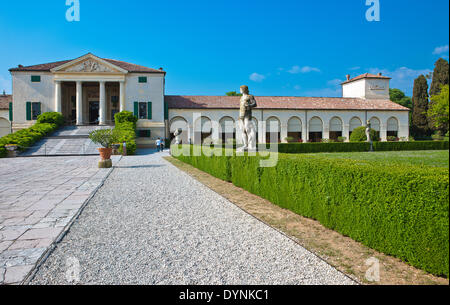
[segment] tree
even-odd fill
[[[413,104],[412,125],[414,132],[420,135],[428,135],[430,131],[428,121],[426,114],[428,110],[428,85],[427,80],[424,75],[420,75],[414,82],[413,95],[412,100]]]
[[[431,96],[431,102],[427,114],[434,127],[440,130],[441,134],[445,134],[449,129],[449,85],[443,85],[440,89],[440,94]]]
[[[433,71],[432,81],[429,94],[430,96],[439,95],[442,86],[445,85],[449,85],[449,65],[448,61],[442,58],[441,58],[436,61],[435,66],[434,73]]]
[[[389,89],[390,99],[392,101],[410,109],[414,108],[413,107],[412,101],[410,97],[406,96],[404,92],[399,89],[393,88],[391,89]]]
[[[230,91],[232,92],[228,92],[227,91],[226,96],[242,96],[242,94],[238,93],[235,91]]]

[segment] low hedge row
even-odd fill
[[[286,143],[278,144],[278,151],[281,153],[286,153],[290,154],[299,153],[342,152],[365,152],[370,150],[370,144],[366,142],[353,142],[351,143]],[[415,142],[374,142],[373,147],[374,151],[397,151],[420,150],[449,150],[449,141],[417,141]]]
[[[259,166],[260,157],[191,157],[181,156],[177,158],[217,177],[235,184],[282,207],[304,216],[318,220],[325,226],[379,251],[398,257],[414,266],[434,274],[449,276],[449,181],[448,170],[443,168],[403,165],[385,165],[379,162],[371,161],[360,162],[351,160],[344,161],[315,156],[279,154],[279,160],[276,166],[271,168],[263,168]]]
[[[119,138],[119,142],[122,143],[126,142],[127,150],[127,155],[134,155],[136,151],[136,123],[138,119],[134,115],[134,114],[128,111],[123,111],[116,114],[115,117],[115,129],[120,131],[121,136]],[[123,151],[123,144],[121,144],[119,151],[121,154]]]
[[[45,136],[53,132],[57,129],[63,124],[64,120],[60,113],[44,113],[38,117],[38,123],[29,128],[23,129],[11,134],[5,136],[0,139],[0,157],[6,157],[6,151],[4,146],[8,144],[14,144],[18,145],[19,152],[25,150],[41,139]]]

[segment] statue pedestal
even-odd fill
[[[98,166],[100,168],[112,168],[112,160],[110,159],[106,160],[103,160],[99,161]]]

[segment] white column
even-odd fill
[[[104,81],[100,81],[100,85],[99,104],[99,125],[106,125],[106,104],[105,83]]]
[[[281,126],[280,135],[281,139],[280,139],[282,143],[287,143],[286,139],[288,136],[288,127],[287,123],[281,122]]]
[[[387,140],[387,125],[382,122],[380,122],[380,140],[384,142],[388,141]]]
[[[345,142],[349,142],[350,140],[350,138],[349,133],[350,135],[349,128],[350,128],[349,124],[347,124],[343,123],[343,129],[342,136],[346,138],[345,141]]]
[[[124,81],[120,81],[120,95],[119,93],[120,99],[120,110],[121,112],[126,110],[125,95],[125,83]]]
[[[82,83],[81,81],[77,81],[76,84],[76,117],[77,121],[76,123],[77,125],[81,125],[84,123],[83,120],[83,112],[82,105],[83,101],[82,88]]]
[[[62,112],[61,93],[61,82],[59,81],[55,81],[55,112],[63,113]]]
[[[323,136],[322,134],[323,139],[324,139],[328,140],[330,136],[329,135],[329,128],[326,124],[323,129]]]

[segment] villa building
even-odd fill
[[[169,138],[174,131],[180,127],[183,131],[182,138],[185,143],[197,143],[209,137],[214,141],[235,137],[239,112],[239,97],[215,96],[181,96],[165,95],[165,80],[166,72],[161,69],[154,69],[120,61],[100,58],[90,53],[76,59],[24,67],[20,66],[10,69],[13,83],[12,108],[8,112],[13,131],[33,125],[40,113],[53,111],[62,113],[68,124],[79,125],[114,125],[114,113],[125,110],[132,111],[139,119],[137,126],[140,144],[151,144],[159,137]],[[343,96],[336,98],[304,97],[268,97],[256,96],[258,107],[253,110],[253,120],[257,129],[258,142],[266,143],[271,133],[284,143],[288,137],[296,141],[318,141],[343,137],[348,141],[352,131],[370,120],[372,128],[379,132],[380,137],[385,142],[390,135],[406,140],[409,136],[409,109],[390,101],[389,94],[389,78],[383,75],[364,74],[354,78],[347,76],[347,80],[342,84]]]
[[[12,96],[4,93],[0,95],[0,138],[10,133],[11,133],[11,119],[10,106],[12,103]]]

